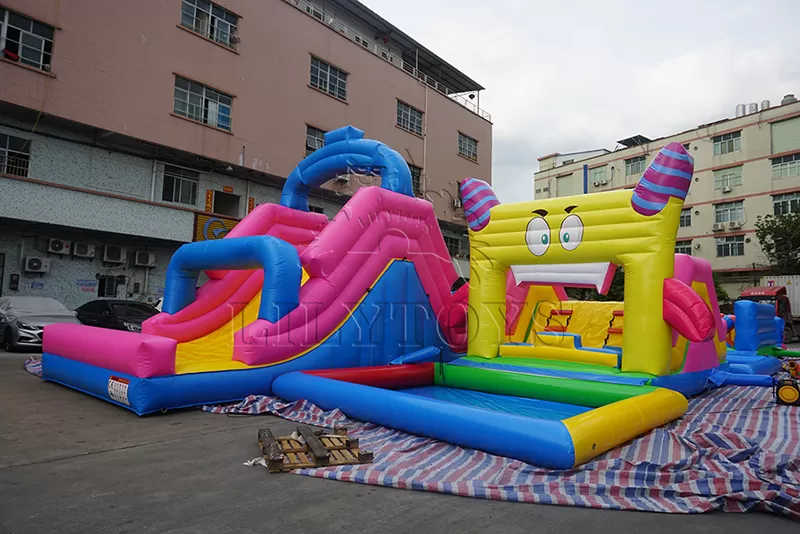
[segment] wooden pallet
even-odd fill
[[[296,434],[301,437],[302,441],[295,439],[291,436],[275,437],[269,429],[258,429],[258,443],[270,473],[290,471],[294,469],[369,463],[373,462],[373,452],[360,450],[358,439],[348,438],[345,429],[335,428],[332,434],[324,431],[313,431],[306,427],[297,427]]]

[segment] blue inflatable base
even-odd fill
[[[714,386],[709,384],[709,377],[712,371],[711,369],[686,373],[681,373],[656,377],[650,381],[650,385],[673,390],[678,392],[688,397],[701,393]]]
[[[151,378],[139,378],[51,354],[43,353],[42,380],[55,382],[97,397],[142,415],[168,409],[177,409],[203,405],[238,401],[252,394],[271,394],[271,382],[279,372],[273,367],[242,370],[179,375]]]
[[[726,363],[719,367],[723,370],[735,374],[749,374],[772,375],[780,371],[783,363],[777,358],[770,356],[765,356],[759,355],[754,352],[749,352],[729,350],[726,356]]]

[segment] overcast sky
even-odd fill
[[[800,96],[800,0],[673,0],[662,4],[639,0],[427,0],[362,0],[366,5],[487,88],[481,95],[481,105],[493,116],[493,184],[502,201],[532,197],[533,174],[538,168],[537,158],[549,153],[601,148],[613,149],[617,140],[639,133],[654,138],[676,133],[713,120],[734,116],[736,104],[770,100],[775,106],[787,92]]]

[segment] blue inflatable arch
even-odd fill
[[[396,151],[379,141],[364,139],[364,132],[352,126],[347,126],[325,133],[325,146],[305,158],[290,174],[283,189],[280,202],[281,205],[308,212],[308,195],[312,187],[318,187],[339,175],[352,173],[381,175],[381,188],[414,197],[409,167],[401,155]]]

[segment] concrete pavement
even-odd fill
[[[294,424],[269,416],[231,417],[190,410],[140,418],[127,411],[60,386],[41,382],[25,372],[21,365],[27,355],[0,354],[0,532],[133,532],[152,533],[293,532],[468,532],[607,533],[624,534],[629,532],[750,534],[761,531],[777,534],[797,532],[798,524],[767,514],[714,514],[683,516],[597,510],[499,502],[322,480],[290,474],[270,475],[265,469],[244,467],[242,462],[258,455],[256,428],[269,425],[277,435],[289,431]]]

